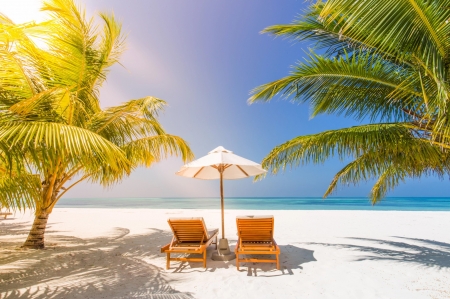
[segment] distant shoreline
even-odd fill
[[[450,197],[389,197],[373,206],[367,197],[333,197],[325,199],[318,197],[229,197],[225,199],[225,208],[232,210],[358,210],[381,211],[450,211]],[[124,209],[205,209],[207,210],[220,208],[220,199],[215,197],[165,198],[67,198],[61,199],[55,207],[58,208],[101,208]]]

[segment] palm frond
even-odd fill
[[[98,92],[97,88],[99,88],[106,78],[108,68],[118,62],[120,57],[124,50],[124,38],[121,34],[121,24],[117,22],[113,14],[109,15],[110,14],[100,13],[100,16],[104,22],[103,33],[101,37],[101,41],[97,47],[98,51],[98,61],[96,64],[98,67],[97,74],[98,74],[97,78],[94,82],[93,88]]]
[[[22,211],[31,208],[35,208],[37,203],[39,202],[40,195],[40,188],[41,186],[39,176],[26,173],[16,173],[12,174],[7,171],[0,169],[0,206],[9,210],[16,210]]]
[[[166,103],[162,100],[152,97],[145,97],[143,98],[129,101],[119,106],[108,108],[94,115],[89,123],[88,128],[93,131],[111,141],[116,145],[121,146],[131,141],[148,136],[165,134],[165,131],[157,120],[159,110],[162,110]]]
[[[72,0],[52,0],[44,3],[42,10],[48,13],[54,21],[48,24],[47,28],[52,34],[47,36],[47,42],[50,50],[45,53],[45,57],[47,70],[52,79],[48,81],[49,87],[58,86],[74,87],[72,89],[79,101],[83,102],[84,110],[91,114],[100,111],[99,101],[95,92],[92,88],[100,74],[99,55],[97,48],[97,37],[93,19],[86,20],[85,13],[78,8]],[[80,121],[84,119],[83,116]]]
[[[44,82],[39,75],[38,70],[41,56],[41,52],[35,45],[28,35],[30,30],[38,25],[33,23],[31,24],[16,25],[6,17],[0,14],[0,63],[2,67],[0,70],[0,92],[2,97],[6,96],[11,99],[22,99],[31,97],[35,94],[43,90],[44,86]]]
[[[331,130],[316,134],[296,137],[276,147],[263,159],[262,166],[266,169],[275,174],[289,166],[296,167],[302,164],[311,163],[324,163],[328,158],[337,156],[341,159],[356,158],[367,152],[375,152],[379,153],[383,152],[409,150],[413,145],[417,147],[429,141],[423,140],[417,140],[410,130],[411,125],[406,123],[386,123],[384,124],[371,124],[336,130]],[[406,154],[413,156],[418,153],[412,152],[407,152]],[[431,147],[434,151],[440,149],[437,147]],[[422,159],[427,157],[424,152]],[[380,156],[380,162],[384,158]],[[441,161],[434,161],[438,164]]]
[[[162,135],[158,135],[139,139],[130,142],[123,147],[124,152],[133,165],[137,166],[141,165],[149,167],[155,162],[158,162],[170,156],[181,156],[183,163],[192,160],[194,156],[187,143],[181,138],[177,136],[166,134]]]
[[[72,126],[62,124],[46,122],[33,122],[16,122],[8,124],[4,124],[0,129],[0,141],[12,148],[20,148],[23,153],[29,153],[36,167],[43,168],[52,168],[57,166],[52,164],[58,161],[57,157],[69,163],[81,164],[88,168],[96,168],[106,164],[113,170],[129,172],[130,166],[128,161],[121,149],[102,137],[88,130]]]
[[[387,121],[394,119],[409,120],[409,116],[405,114],[403,109],[413,106],[422,101],[423,94],[418,91],[420,84],[412,74],[404,71],[401,67],[386,61],[381,56],[354,53],[354,55],[335,58],[323,57],[312,53],[308,62],[297,64],[289,76],[255,88],[249,101],[251,103],[258,101],[268,101],[278,95],[289,98],[294,102],[301,102],[310,101],[313,109],[313,116],[322,113],[343,113],[347,116],[352,115],[359,119],[367,117],[371,119],[381,119]]]
[[[406,151],[403,146],[381,148],[374,151],[366,151],[353,161],[349,163],[335,175],[324,195],[326,197],[332,194],[336,191],[338,183],[345,186],[350,184],[357,185],[360,181],[377,180],[373,187],[370,196],[374,205],[385,196],[387,192],[394,189],[399,183],[404,181],[409,177],[418,177],[431,174],[436,174],[442,177],[448,170],[450,165],[440,148],[420,139],[409,139],[406,149],[407,148],[415,151],[411,153]]]
[[[433,72],[444,78],[446,73],[444,59],[448,56],[450,25],[446,22],[450,17],[447,0],[435,1],[417,0],[413,1],[403,0],[399,1],[381,0],[362,3],[349,0],[332,0],[326,2],[320,13],[321,21],[327,25],[339,23],[341,32],[347,36],[354,37],[364,43],[370,44],[383,51],[390,52],[395,52],[398,58],[413,54],[420,58]]]
[[[371,188],[370,197],[373,205],[379,201],[386,196],[387,192],[393,190],[400,182],[404,182],[405,179],[408,175],[402,168],[397,168],[393,165],[386,169],[379,177],[372,189]]]
[[[377,48],[377,45],[371,45],[365,40],[358,40],[354,37],[345,35],[342,31],[343,24],[336,21],[326,24],[322,21],[320,15],[324,5],[323,3],[317,3],[312,5],[301,15],[290,24],[273,25],[264,29],[261,33],[267,33],[276,36],[280,36],[288,38],[296,42],[300,42],[304,41],[313,43],[313,48],[318,51],[325,50],[325,55],[329,57],[338,56],[344,53],[351,53],[354,51],[366,51],[378,54],[386,59],[392,59],[399,60],[396,56],[396,52],[387,52]],[[411,57],[404,57],[401,64],[410,64]]]

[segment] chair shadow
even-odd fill
[[[206,268],[203,268],[202,262],[171,262],[171,267],[168,271],[172,273],[179,273],[184,272],[182,273],[203,272],[214,272],[218,269],[229,269],[231,265],[235,265],[234,260],[228,261],[216,261],[212,260],[212,255],[216,250],[216,246],[213,244],[207,248],[207,259]],[[196,257],[201,257],[201,254],[188,254],[184,255],[179,253],[179,256],[186,256],[191,258]],[[230,251],[234,253],[234,248],[230,247]],[[234,241],[231,239],[228,240],[232,243]]]
[[[279,245],[280,249],[280,270],[276,269],[276,263],[240,263],[240,272],[247,272],[247,276],[272,277],[276,276],[289,275],[294,275],[296,270],[302,270],[304,264],[317,261],[314,256],[314,251],[312,250],[302,248],[292,245]],[[263,256],[253,255],[253,257],[260,258],[265,258],[268,256]],[[242,269],[246,267],[248,269]]]
[[[240,263],[240,268],[239,272],[247,272],[247,276],[252,276],[269,277],[287,275],[294,275],[294,271],[298,269],[301,270],[303,269],[302,265],[309,262],[317,261],[314,256],[314,251],[302,248],[292,245],[279,245],[280,249],[280,270],[276,269],[276,263]],[[209,272],[214,272],[218,269],[227,269],[232,268],[231,271],[236,271],[236,260],[226,261],[215,261],[211,260],[211,256],[214,251],[215,246],[210,246],[207,252],[208,256],[207,265],[207,269],[203,268],[201,262],[184,262],[172,263],[171,266],[170,272],[174,273]],[[251,255],[255,258],[267,258],[267,255]],[[230,246],[230,251],[234,253],[234,246]],[[230,243],[234,243],[238,240],[229,239]],[[190,257],[194,257],[194,255],[190,255]]]
[[[427,267],[450,268],[450,244],[438,241],[423,239],[394,236],[392,237],[398,239],[398,241],[378,239],[349,237],[345,239],[358,241],[375,243],[383,248],[375,246],[368,246],[352,244],[309,243],[307,244],[313,244],[343,248],[354,250],[370,254],[356,259],[356,261],[375,260],[393,261],[401,263],[410,263]]]
[[[160,267],[152,264],[155,257],[160,257],[159,248],[149,244],[162,244],[169,241],[172,235],[168,232],[149,228],[150,232],[140,235],[129,235],[129,230],[125,228],[116,228],[108,235],[103,237],[83,239],[65,235],[50,235],[46,236],[48,243],[56,245],[47,247],[43,250],[26,250],[18,248],[22,243],[9,244],[0,248],[0,298],[4,299],[15,298],[56,298],[149,298],[194,299],[193,295],[188,292],[180,292],[170,286],[171,279],[167,278]],[[30,227],[29,223],[2,224],[2,232],[16,233]]]

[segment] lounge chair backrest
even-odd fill
[[[208,232],[205,224],[202,217],[198,218],[169,218],[168,222],[171,228],[176,239],[180,242],[205,242],[208,238]]]
[[[244,242],[261,241],[273,241],[274,223],[274,216],[238,216],[236,219],[237,223],[238,235],[240,239]]]

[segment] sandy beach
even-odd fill
[[[370,211],[266,211],[226,210],[226,234],[233,250],[237,239],[235,221],[236,215],[275,215],[275,237],[281,249],[281,270],[276,270],[273,264],[244,264],[238,272],[234,262],[219,262],[208,259],[206,270],[198,263],[172,262],[171,269],[165,271],[165,255],[160,253],[160,247],[170,241],[171,235],[167,222],[168,217],[203,217],[208,227],[220,227],[220,210],[89,209],[56,208],[50,217],[46,235],[47,248],[43,250],[22,250],[18,248],[25,239],[33,218],[30,213],[18,214],[0,221],[0,298],[233,298],[450,298],[450,212]],[[208,255],[214,250],[210,247]]]

